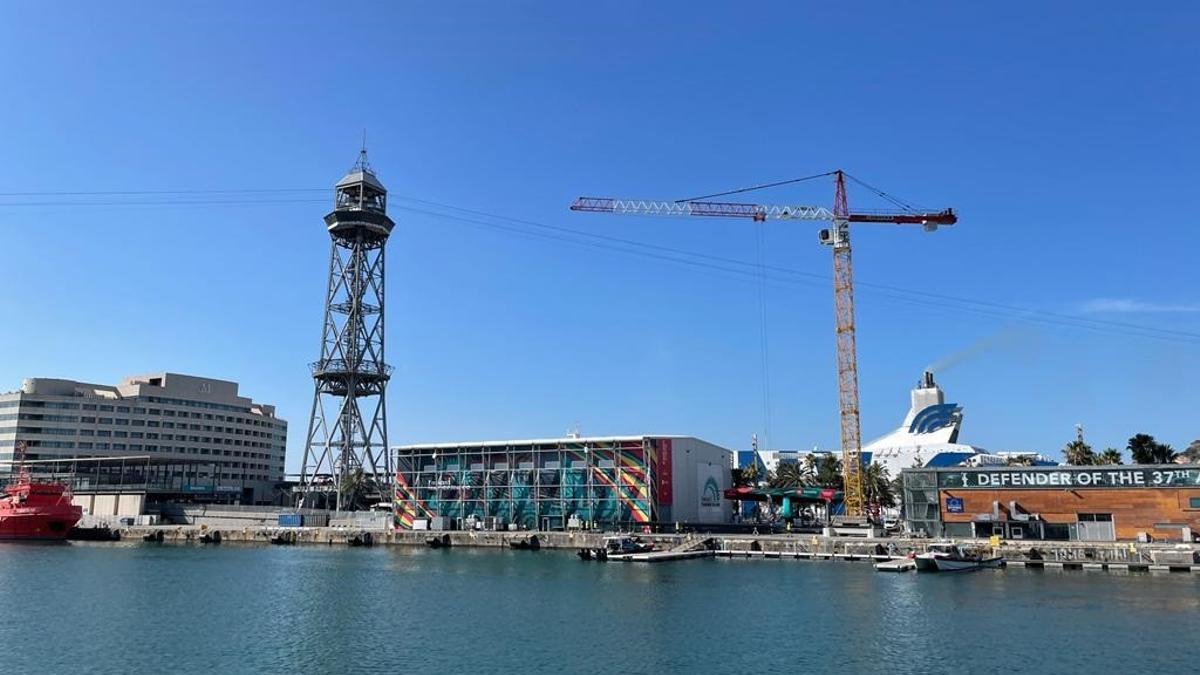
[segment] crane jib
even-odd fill
[[[661,201],[657,200],[580,197],[569,208],[574,211],[651,215],[724,217],[749,218],[757,221],[782,219],[799,220],[834,220],[834,213],[823,207],[800,205],[766,205],[747,203],[703,201]]]

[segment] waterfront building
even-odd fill
[[[29,461],[135,456],[150,458],[155,466],[170,465],[171,476],[157,477],[179,482],[181,491],[219,488],[243,503],[268,502],[277,484],[283,481],[287,423],[275,415],[275,408],[239,395],[239,385],[234,382],[164,372],[123,378],[119,385],[102,385],[61,379],[39,378],[25,379],[19,391],[0,394],[0,472],[11,471],[15,443],[24,442]]]
[[[731,451],[693,437],[656,435],[607,436],[406,445],[393,449],[396,463],[395,520],[397,528],[407,529],[480,527],[555,530],[591,527],[641,529],[648,527],[729,523],[732,509],[723,499],[724,491],[731,487]]]
[[[1169,465],[1014,467],[942,467],[905,469],[902,473],[903,510],[909,532],[936,537],[986,537],[994,535],[1007,539],[1035,539],[1101,541],[1147,539],[1193,541],[1193,534],[1200,531],[1200,465]]]

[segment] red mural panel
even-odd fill
[[[672,484],[672,439],[658,439],[656,443],[655,468],[655,484],[658,504],[669,506],[673,501]]]

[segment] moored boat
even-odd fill
[[[627,554],[644,553],[653,551],[655,547],[653,543],[643,542],[638,536],[624,535],[619,535],[604,538],[604,549],[607,554]]]
[[[1004,561],[1003,557],[990,555],[985,549],[954,544],[932,544],[926,553],[917,555],[914,560],[918,572],[943,572],[970,571],[979,569],[1000,567]]]
[[[63,540],[82,517],[82,508],[72,503],[72,494],[68,485],[56,481],[34,480],[24,466],[24,443],[18,441],[14,452],[17,468],[17,477],[4,487],[0,495],[0,540]]]
[[[935,561],[937,557],[945,557],[953,555],[956,545],[948,543],[937,543],[930,544],[925,552],[914,556],[914,563],[918,572],[934,572],[938,571]]]

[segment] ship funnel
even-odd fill
[[[934,380],[932,371],[927,370],[923,372],[922,388],[929,389],[936,387]]]

